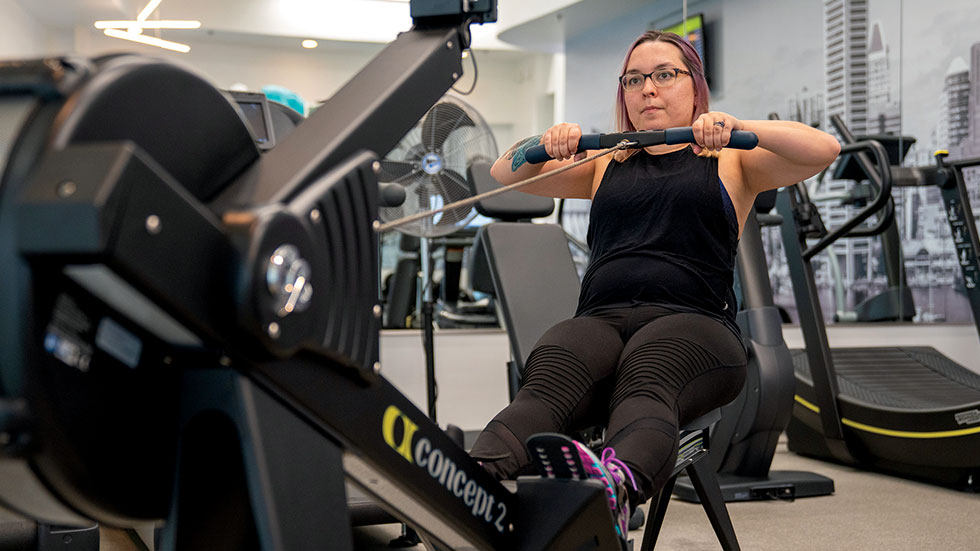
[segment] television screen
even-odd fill
[[[703,14],[696,14],[688,17],[685,21],[660,29],[666,32],[672,32],[688,39],[695,48],[701,58],[703,66],[707,67],[707,61],[705,57],[704,34]]]

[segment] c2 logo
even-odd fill
[[[410,420],[405,414],[394,405],[390,405],[386,410],[383,416],[382,425],[382,435],[386,443],[393,449],[411,463],[415,464],[412,452],[412,443],[414,435],[418,428],[418,425]],[[401,418],[403,429],[400,442],[396,442],[395,433],[396,421]]]

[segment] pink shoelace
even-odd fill
[[[638,491],[638,489],[630,469],[622,461],[615,457],[615,453],[613,449],[608,447],[603,450],[601,457],[601,462],[609,471],[609,465],[615,465],[621,472],[625,472],[629,479],[635,491]]]

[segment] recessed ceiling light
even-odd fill
[[[318,42],[314,40],[308,39],[302,41],[302,47],[308,49],[312,49],[317,47],[318,46]]]

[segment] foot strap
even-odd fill
[[[541,476],[554,479],[570,479],[583,480],[589,477],[584,468],[573,440],[564,435],[556,433],[540,433],[531,436],[527,441],[527,446],[532,460],[536,466]]]

